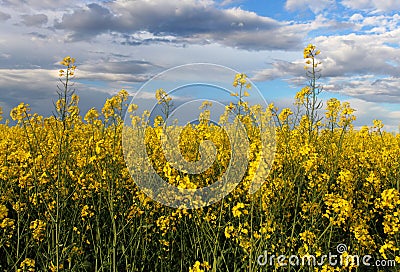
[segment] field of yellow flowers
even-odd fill
[[[128,93],[123,90],[105,102],[101,110],[92,109],[81,115],[78,104],[79,98],[68,89],[76,68],[74,58],[66,57],[61,63],[65,68],[60,70],[61,86],[53,117],[43,117],[30,112],[29,105],[22,103],[10,112],[10,116],[17,124],[12,125],[7,121],[0,124],[0,271],[9,271],[264,271],[397,271],[395,266],[383,268],[358,266],[351,263],[343,263],[332,266],[326,261],[320,265],[294,265],[286,261],[283,266],[276,264],[263,266],[257,261],[260,255],[296,255],[300,257],[312,254],[318,257],[331,252],[336,253],[338,244],[346,245],[347,249],[342,255],[371,255],[373,260],[394,260],[398,270],[400,266],[400,195],[399,191],[400,169],[400,135],[383,131],[383,123],[376,120],[372,126],[353,129],[354,111],[348,103],[333,99],[322,105],[318,97],[321,88],[318,84],[318,50],[311,44],[303,51],[310,82],[294,97],[298,112],[287,109],[279,110],[271,104],[268,109],[259,109],[273,117],[276,124],[276,153],[271,169],[264,177],[265,183],[256,194],[248,194],[249,181],[254,174],[260,150],[257,141],[257,128],[246,113],[245,92],[240,92],[239,103],[227,106],[227,112],[242,109],[241,118],[248,134],[251,150],[249,166],[240,184],[222,200],[206,207],[195,209],[177,209],[168,207],[152,200],[138,188],[127,169],[122,149],[123,114],[127,111],[135,124],[144,122],[148,116],[136,116],[136,105],[128,105]],[[231,159],[227,135],[217,126],[203,118],[201,123],[183,128],[180,147],[183,157],[189,161],[196,161],[199,143],[205,139],[213,141],[217,149],[217,160],[202,175],[189,175],[172,168],[163,156],[160,136],[163,119],[158,117],[152,126],[145,129],[147,152],[157,173],[166,180],[180,188],[197,188],[213,183],[226,169]],[[245,89],[250,88],[243,73],[235,78],[234,85]],[[165,92],[157,91],[158,100],[167,108],[170,100]],[[203,117],[208,115],[206,106]]]

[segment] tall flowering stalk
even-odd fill
[[[69,135],[73,118],[76,118],[79,113],[78,103],[79,99],[74,93],[74,90],[71,90],[71,80],[74,76],[76,67],[74,58],[67,56],[60,63],[64,68],[59,70],[59,80],[63,86],[58,86],[58,100],[55,105],[57,116],[60,120],[62,125],[62,129],[60,133],[58,133],[58,156],[57,165],[56,188],[56,192],[55,215],[51,217],[53,218],[54,238],[53,244],[55,248],[55,260],[51,260],[53,264],[52,269],[58,272],[62,266],[63,260],[61,256],[61,241],[63,218],[64,216],[63,203],[67,200],[63,198],[66,197],[65,190],[70,191],[71,187],[67,185],[67,182],[69,174],[67,171],[70,158],[70,151],[69,144],[70,140]]]
[[[60,63],[64,68],[59,70],[59,80],[63,86],[58,86],[57,85],[58,89],[57,93],[59,98],[55,105],[58,116],[63,123],[63,129],[66,130],[66,118],[69,113],[68,110],[69,105],[68,105],[70,101],[73,96],[74,91],[70,89],[72,85],[70,81],[74,78],[76,66],[75,63],[75,59],[67,55]]]
[[[312,136],[312,131],[316,129],[321,119],[318,115],[318,109],[322,108],[322,101],[317,97],[323,90],[322,86],[317,82],[320,77],[320,69],[317,67],[322,63],[315,58],[322,52],[316,49],[315,45],[310,44],[304,48],[303,56],[306,61],[304,68],[306,71],[306,76],[308,79],[308,84],[303,88],[296,95],[296,104],[304,106],[306,113],[309,138]]]

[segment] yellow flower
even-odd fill
[[[201,269],[200,268],[201,263],[198,261],[196,261],[192,268],[189,268],[189,272],[205,272],[203,271],[205,270]]]
[[[384,125],[383,124],[381,120],[374,119],[373,122],[373,127],[378,129],[382,129]]]
[[[248,87],[247,86],[251,87],[250,86],[247,82],[246,77],[247,79],[247,75],[242,73],[240,74],[236,74],[235,77],[233,84],[234,87],[237,87],[239,84],[242,88],[244,86]]]
[[[300,238],[301,240],[309,245],[313,245],[312,244],[316,238],[315,234],[312,232],[308,230],[305,231],[301,233],[300,234]]]
[[[134,104],[130,104],[128,108],[128,112],[131,113],[137,110],[138,109],[138,105]]]
[[[394,188],[390,188],[392,189],[387,189],[382,192],[381,195],[380,201],[380,204],[379,202],[375,205],[383,209],[388,209],[393,210],[398,205],[400,205],[400,195],[399,191]]]
[[[90,122],[94,122],[92,121],[99,118],[99,114],[97,110],[95,108],[91,108],[87,113],[84,118],[85,121]]]
[[[38,242],[43,240],[45,236],[46,224],[44,221],[40,220],[36,220],[32,222],[31,221],[30,228],[32,231],[32,236],[34,240],[38,241]]]
[[[244,203],[238,203],[237,205],[232,208],[232,213],[234,217],[240,217],[243,213],[247,213],[247,210],[243,211],[241,209],[245,208],[245,207]]]
[[[28,113],[30,111],[29,104],[24,104],[26,103],[21,102],[18,106],[11,110],[10,115],[10,117],[14,120],[20,121],[25,118],[29,116]]]
[[[204,101],[199,108],[200,110],[205,109],[212,106],[212,102],[208,101]]]
[[[99,140],[96,144],[96,149],[95,147],[96,154],[100,155],[103,151],[104,149],[105,151],[104,140],[103,139]]]
[[[63,264],[59,264],[58,266],[58,270],[57,271],[57,266],[53,264],[52,260],[49,265],[49,270],[52,272],[54,272],[62,270],[64,267],[64,265]]]
[[[173,99],[161,88],[159,89],[157,89],[156,92],[155,96],[158,101],[158,104],[167,103],[171,101]]]
[[[315,53],[314,51],[316,47],[314,45],[310,44],[304,49],[304,59],[308,58],[312,58],[316,55],[316,51]],[[320,53],[319,51],[318,55]]]
[[[387,255],[386,254],[390,251],[397,251],[399,249],[395,244],[393,241],[386,241],[385,244],[380,247],[379,251],[384,259],[388,259]]]
[[[325,214],[323,216],[329,219],[332,224],[335,225],[340,226],[346,223],[349,217],[351,217],[352,208],[352,204],[347,200],[337,195],[333,194],[326,194],[324,198],[325,204],[328,207]]]
[[[23,260],[20,265],[20,269],[16,270],[19,271],[24,271],[34,272],[35,270],[35,260],[28,258],[27,258]]]
[[[59,63],[64,66],[69,66],[75,63],[75,58],[71,58],[70,56],[67,56]]]
[[[296,93],[295,100],[296,100],[296,104],[300,105],[304,103],[306,98],[311,94],[311,88],[308,86],[304,87],[300,90],[300,91]]]
[[[201,265],[206,269],[211,269],[211,265],[206,261],[203,261]]]
[[[234,227],[232,226],[227,226],[226,228],[225,226],[225,230],[224,233],[226,238],[230,238],[231,237],[233,232],[234,232]]]
[[[123,89],[119,91],[117,95],[122,98],[122,101],[128,101],[126,100],[130,97],[129,96],[128,92],[124,89]]]
[[[14,226],[15,220],[13,219],[8,218],[4,218],[0,225],[0,228],[4,228],[2,229],[9,227],[13,228]]]
[[[211,268],[211,267],[207,261],[205,261],[201,263],[199,262],[201,261],[196,261],[194,265],[192,266],[194,267],[189,268],[189,272],[204,272],[209,269]]]
[[[8,214],[8,210],[6,206],[4,205],[0,205],[0,222],[3,218],[7,217]]]
[[[293,113],[290,108],[286,108],[282,110],[278,117],[281,122],[282,122],[286,121],[289,116],[293,114]]]
[[[82,208],[81,213],[82,220],[85,220],[86,217],[90,217],[89,218],[93,216],[94,214],[94,212],[90,210],[89,206],[87,205],[86,205]]]

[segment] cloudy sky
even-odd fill
[[[83,113],[93,106],[100,108],[107,97],[123,88],[133,94],[152,76],[177,65],[199,62],[213,63],[226,66],[249,75],[267,100],[281,106],[290,105],[295,94],[305,83],[302,49],[309,43],[315,44],[322,52],[320,56],[322,63],[321,81],[324,86],[323,98],[336,97],[349,102],[357,111],[357,125],[371,124],[373,119],[382,119],[389,130],[397,130],[400,123],[400,0],[253,0],[249,1],[231,0],[168,0],[109,0],[105,1],[85,0],[60,1],[56,0],[0,0],[0,105],[7,114],[10,109],[23,101],[31,105],[33,111],[46,115],[51,114],[52,101],[56,100],[58,62],[67,54],[77,58],[76,91],[80,96]]]

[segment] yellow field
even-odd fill
[[[354,131],[352,124],[355,118],[349,104],[331,98],[323,109],[318,103],[318,87],[315,81],[318,51],[310,46],[305,49],[306,68],[310,71],[310,85],[301,90],[294,99],[300,113],[294,113],[289,109],[278,110],[272,105],[267,109],[258,109],[276,121],[276,151],[271,170],[261,174],[265,182],[259,191],[251,195],[248,190],[260,159],[258,126],[254,125],[246,110],[245,93],[247,83],[245,75],[238,75],[234,82],[235,87],[240,88],[239,103],[227,108],[227,114],[240,107],[245,109],[239,117],[245,125],[250,145],[249,166],[240,184],[222,200],[206,207],[195,209],[174,209],[153,201],[140,190],[130,175],[125,163],[122,147],[123,114],[127,108],[128,93],[123,90],[107,101],[101,111],[93,109],[81,116],[78,105],[79,98],[69,92],[69,81],[75,70],[74,59],[65,58],[62,63],[66,67],[60,74],[65,86],[56,105],[56,116],[47,118],[29,113],[29,106],[22,103],[9,113],[18,125],[0,124],[0,271],[267,271],[378,271],[377,267],[368,268],[360,264],[358,268],[349,262],[330,266],[327,259],[320,265],[291,265],[287,258],[281,265],[259,265],[260,255],[296,255],[300,258],[309,255],[320,257],[331,252],[336,254],[340,243],[348,248],[342,255],[371,255],[373,260],[395,260],[400,267],[400,222],[399,218],[400,204],[399,182],[400,178],[400,135],[383,131],[383,124],[376,120],[373,126]],[[196,188],[209,185],[223,175],[231,159],[228,136],[219,126],[209,124],[206,107],[200,124],[184,127],[179,148],[186,160],[197,161],[200,141],[212,140],[217,148],[217,160],[202,175],[191,175],[172,168],[163,156],[160,136],[163,132],[163,119],[158,118],[155,125],[145,129],[147,152],[155,170],[165,180],[179,188]],[[135,105],[128,108],[135,125],[146,121],[147,116],[135,116]],[[168,95],[158,90],[158,99],[162,105],[168,106]],[[380,270],[396,271],[393,265]]]

